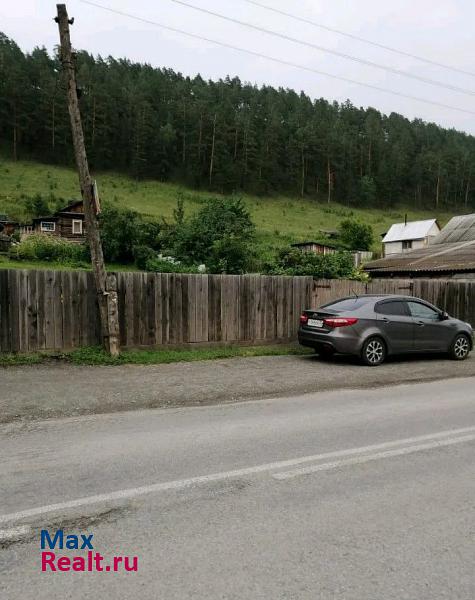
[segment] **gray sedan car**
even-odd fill
[[[464,360],[473,348],[473,333],[471,325],[450,316],[445,312],[419,298],[395,295],[363,295],[343,298],[316,309],[305,310],[301,315],[298,337],[300,345],[314,348],[320,355],[329,356],[336,352],[360,356],[365,365],[376,366],[382,363],[388,355],[411,353],[448,353],[454,360]]]

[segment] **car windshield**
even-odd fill
[[[366,297],[355,297],[353,298],[348,298],[344,299],[324,305],[320,308],[324,308],[339,311],[347,311],[354,310],[359,308],[370,301],[370,299]]]

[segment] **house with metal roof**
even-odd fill
[[[440,228],[436,219],[397,223],[392,225],[389,230],[384,236],[382,241],[383,247],[383,256],[388,256],[394,254],[398,254],[410,251],[410,250],[422,248],[428,245],[433,238],[439,234]]]
[[[403,253],[389,255],[384,258],[367,263],[364,268],[373,277],[406,277],[475,278],[475,214],[453,217],[437,236],[432,238],[429,245]]]

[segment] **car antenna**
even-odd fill
[[[353,289],[352,287],[351,291],[355,297],[356,298],[358,299],[359,297]]]

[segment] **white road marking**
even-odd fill
[[[346,466],[363,464],[372,461],[393,457],[406,455],[422,451],[454,445],[475,440],[475,434],[465,436],[436,441],[423,444],[408,446],[402,448],[364,455],[326,463],[322,463],[298,469],[276,473],[272,475],[274,479],[284,480],[318,472],[330,470]]]
[[[410,438],[406,438],[372,445],[279,461],[233,470],[178,480],[157,483],[84,497],[73,500],[37,507],[7,514],[0,515],[0,524],[8,523],[48,514],[54,512],[67,510],[100,503],[122,500],[128,500],[145,495],[166,491],[183,489],[199,484],[203,484],[300,465],[305,463],[364,454],[405,445],[414,448],[414,444],[429,441],[427,449],[438,447],[444,445],[440,442],[435,441],[446,437],[450,444],[475,439],[475,426],[464,428],[439,432]],[[457,438],[453,437],[473,432],[473,435]],[[362,457],[358,455],[357,459],[361,461]],[[327,465],[338,463],[323,463]],[[344,462],[339,460],[338,464]],[[371,457],[376,455],[371,453]]]
[[[29,526],[23,525],[24,526],[19,526],[6,529],[0,529],[0,543],[3,542],[13,540],[21,537],[30,533],[31,529]]]

